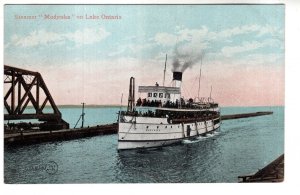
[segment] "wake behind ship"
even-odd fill
[[[143,98],[139,97],[135,103],[135,79],[131,76],[130,81],[128,103],[127,111],[121,111],[119,114],[118,126],[119,124],[118,139],[118,150],[145,148],[160,147],[180,142],[185,139],[193,139],[216,130],[220,127],[220,110],[218,104],[214,102],[212,98],[194,98],[184,99],[181,95],[182,72],[173,72],[172,87],[159,86],[157,83],[153,86],[139,86],[138,89],[139,94],[146,96]]]

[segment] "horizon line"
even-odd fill
[[[218,105],[221,107],[283,107],[286,105],[230,105],[222,106]],[[127,105],[110,104],[85,104],[85,107],[127,107]],[[69,106],[76,107],[82,107],[82,104],[57,104],[57,107],[71,107]],[[50,105],[46,105],[46,107],[51,107]],[[30,106],[28,107],[32,107],[34,106]]]

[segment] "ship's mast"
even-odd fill
[[[129,89],[128,104],[127,110],[128,112],[132,112],[135,111],[135,79],[136,78],[132,77],[130,79]]]
[[[202,61],[204,56],[204,52],[202,52],[201,57],[200,72],[199,78],[198,93],[198,99],[200,102],[200,94],[201,80],[202,65]]]
[[[202,64],[202,58],[201,56],[201,60],[200,71],[199,81],[198,90],[198,100],[200,100],[200,90],[201,82],[201,78]]]
[[[165,83],[165,79],[166,67],[167,59],[167,55],[166,53],[165,65],[164,69],[163,82],[163,86],[166,86],[164,85]]]

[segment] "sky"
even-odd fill
[[[202,60],[201,88],[200,96],[208,97],[212,86],[212,98],[222,106],[265,106],[284,105],[284,59],[285,9],[284,5],[4,5],[4,64],[34,71],[41,73],[57,105],[74,104],[78,105],[82,103],[104,105],[120,104],[122,93],[127,99],[129,80],[131,76],[135,77],[137,85],[154,85],[156,81],[162,85],[164,64],[166,55],[168,55],[166,78],[166,85],[171,85],[172,78],[173,62],[179,57],[182,64],[190,59],[194,62],[183,72],[182,94],[185,98],[196,97],[198,93],[199,72],[201,64],[200,55]],[[56,16],[65,16],[71,19],[52,19]],[[24,16],[32,16],[36,19],[19,19]],[[93,16],[99,19],[88,19]]]

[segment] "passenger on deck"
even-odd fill
[[[158,107],[162,107],[162,103],[160,99],[158,102]]]
[[[153,99],[150,103],[150,107],[153,107],[154,106],[154,102]]]
[[[137,106],[141,106],[142,105],[142,101],[141,98],[138,98],[136,105]]]

